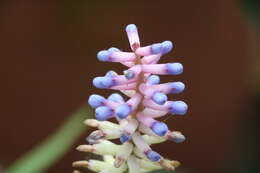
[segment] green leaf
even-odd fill
[[[86,127],[83,123],[83,119],[91,118],[92,113],[89,107],[83,106],[69,117],[64,123],[54,134],[49,137],[42,143],[37,146],[30,151],[19,159],[5,171],[8,173],[39,173],[44,172],[51,166],[61,158],[72,146],[75,140],[80,136],[81,136],[86,129]]]

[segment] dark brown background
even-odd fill
[[[91,80],[95,76],[102,75],[110,69],[123,70],[123,66],[115,64],[101,63],[96,59],[96,51],[114,46],[129,50],[128,42],[124,29],[127,24],[134,23],[138,26],[142,43],[144,45],[165,40],[172,40],[176,45],[176,49],[164,58],[163,62],[179,61],[183,63],[185,68],[185,74],[171,80],[183,80],[187,86],[185,93],[177,96],[176,98],[186,100],[189,105],[189,113],[184,117],[178,117],[167,120],[171,127],[183,132],[188,138],[184,144],[179,145],[168,143],[155,147],[163,154],[171,158],[180,160],[183,164],[183,169],[193,173],[219,172],[228,168],[235,152],[233,139],[238,129],[244,128],[242,111],[245,103],[244,99],[247,93],[249,55],[247,29],[240,10],[235,0],[225,0],[211,1],[207,0],[185,1],[166,0],[162,1],[72,1],[67,0],[59,2],[0,1],[0,44],[1,110],[0,115],[1,129],[0,160],[3,166],[7,166],[54,131],[71,112],[81,104],[86,102],[88,95],[92,93],[102,93],[102,91],[93,88]],[[72,148],[66,156],[47,172],[71,172],[71,161],[80,159],[82,156]],[[80,139],[75,145],[83,143],[84,139]]]

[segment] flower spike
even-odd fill
[[[184,142],[186,138],[180,131],[171,131],[165,122],[156,119],[168,114],[179,115],[183,115],[187,113],[188,107],[185,102],[176,100],[172,101],[168,101],[168,94],[177,94],[183,92],[185,88],[184,83],[177,81],[160,84],[160,77],[157,75],[180,75],[183,71],[183,65],[177,62],[173,63],[157,64],[161,57],[169,52],[174,48],[174,44],[168,40],[141,47],[137,28],[135,24],[130,24],[125,28],[132,52],[124,52],[117,48],[113,47],[106,50],[102,50],[97,53],[98,60],[105,62],[118,62],[129,68],[118,74],[114,71],[109,71],[103,76],[97,77],[93,79],[93,84],[96,88],[105,89],[117,90],[118,92],[112,94],[106,98],[97,94],[93,94],[89,97],[88,102],[91,107],[95,109],[95,119],[89,119],[84,122],[87,125],[98,129],[94,131],[85,139],[88,143],[77,147],[77,150],[84,152],[89,152],[103,156],[103,160],[76,161],[72,165],[77,168],[82,167],[87,168],[95,172],[104,173],[122,173],[127,171],[127,173],[143,173],[158,169],[165,169],[173,171],[180,165],[180,162],[166,159],[156,151],[153,150],[150,145],[164,142],[168,140],[178,143]],[[120,145],[109,140],[118,139],[121,143]],[[114,118],[114,122],[107,121]],[[124,93],[125,97],[118,93]]]

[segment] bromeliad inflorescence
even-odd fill
[[[109,71],[104,76],[94,78],[93,83],[96,88],[118,90],[129,98],[126,102],[119,93],[113,93],[107,98],[94,94],[90,96],[88,102],[95,111],[95,115],[96,119],[89,119],[84,122],[88,125],[99,129],[92,132],[86,139],[90,145],[80,145],[77,149],[84,152],[90,152],[103,156],[103,160],[77,161],[73,163],[73,167],[85,167],[95,172],[104,173],[122,173],[127,171],[130,173],[141,173],[163,168],[173,170],[180,164],[178,161],[168,160],[152,149],[149,145],[160,143],[169,140],[179,143],[183,142],[185,138],[180,131],[170,131],[165,123],[157,120],[156,119],[164,116],[169,113],[173,115],[182,115],[186,114],[188,106],[182,101],[168,101],[167,94],[176,94],[182,92],[186,86],[181,82],[172,82],[159,84],[160,80],[159,75],[180,75],[183,71],[183,64],[177,63],[157,64],[161,56],[172,50],[173,46],[172,41],[165,41],[140,48],[140,43],[137,28],[133,23],[126,27],[126,30],[130,45],[133,52],[124,52],[114,47],[109,49],[98,52],[97,56],[100,61],[118,62],[130,68],[124,71],[122,76],[113,71]],[[119,139],[122,144],[117,144],[109,140]],[[118,124],[106,120],[113,118],[117,119]]]

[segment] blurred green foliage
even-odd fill
[[[245,11],[249,18],[251,20],[256,23],[260,23],[260,1],[258,0],[240,0],[240,5],[244,11]]]
[[[37,146],[30,151],[19,159],[5,171],[8,173],[39,173],[44,172],[50,167],[58,161],[69,149],[71,149],[73,144],[79,136],[81,136],[86,129],[86,127],[83,123],[83,120],[87,118],[91,118],[92,113],[89,107],[83,106],[69,117],[64,123],[54,134],[49,137],[41,144]]]
[[[260,31],[259,29],[260,25],[260,0],[239,0],[241,9],[245,13],[246,17],[246,21],[248,21],[250,31],[253,37],[251,40],[251,53],[254,60],[251,66],[252,70],[253,68],[252,80],[253,85],[258,85],[256,86],[252,86],[247,104],[249,105],[248,109],[245,112],[246,117],[245,119],[247,123],[245,124],[246,128],[246,132],[243,132],[238,141],[239,144],[243,143],[244,144],[243,148],[240,148],[240,152],[235,156],[237,156],[233,165],[234,168],[232,172],[241,173],[247,172],[252,173],[260,173],[260,168],[259,161],[260,157],[259,152],[260,152],[259,147],[260,143],[259,128],[258,121],[259,123],[260,105],[260,94],[259,81],[260,83],[259,76],[259,59],[260,53],[259,55],[260,46],[259,48],[260,39],[259,35]],[[253,81],[258,81],[254,83]]]

